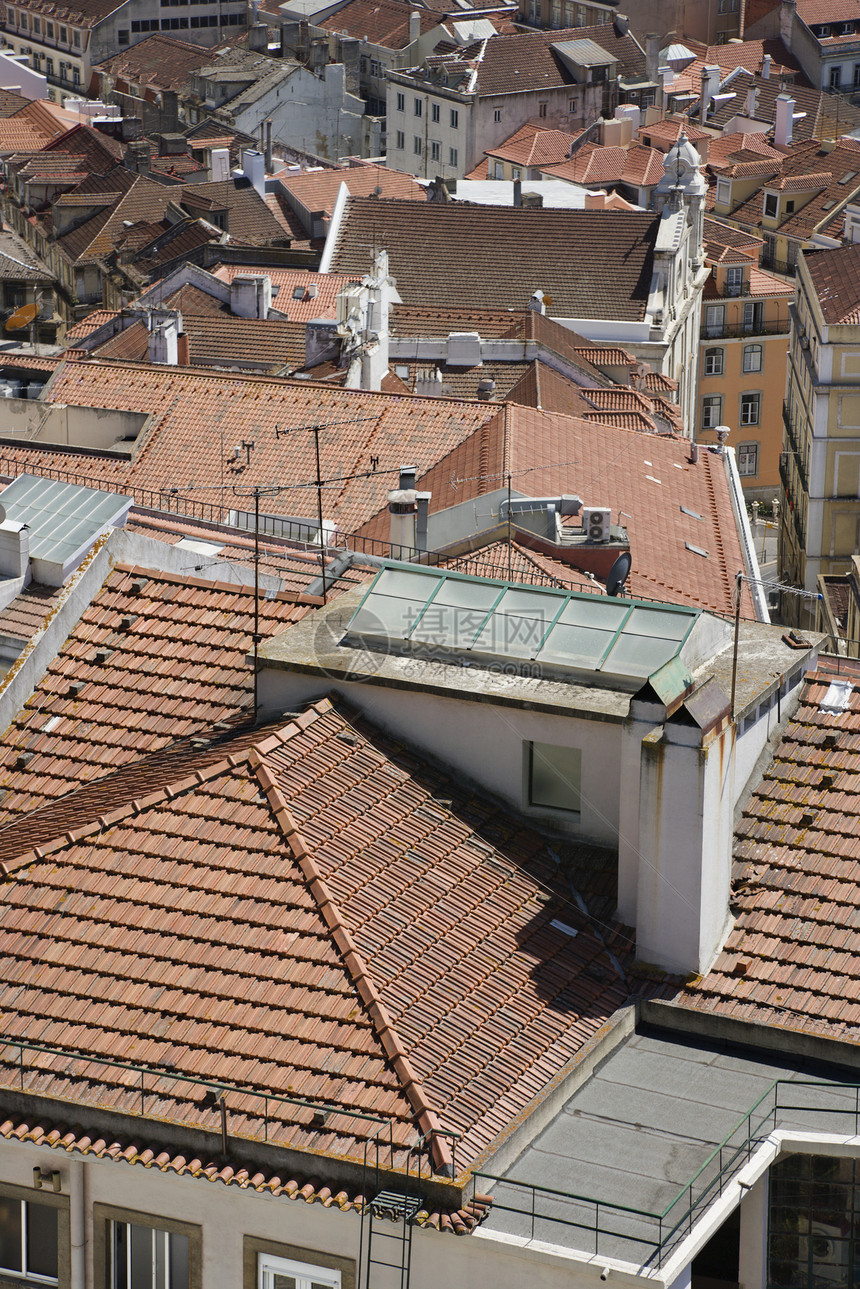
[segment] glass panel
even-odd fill
[[[564,609],[558,619],[559,623],[592,627],[602,630],[614,632],[620,627],[630,610],[630,605],[593,596],[585,600],[572,600]]]
[[[677,614],[638,607],[633,609],[631,616],[625,626],[625,635],[632,634],[656,637],[675,642],[683,640],[694,622],[693,615]]]
[[[276,1272],[270,1274],[270,1282],[272,1289],[296,1289],[296,1278]]]
[[[58,1278],[58,1210],[42,1204],[28,1202],[27,1219],[27,1264],[28,1272],[55,1278]]]
[[[166,1283],[167,1259],[167,1249],[168,1233],[161,1231],[153,1231],[154,1243],[154,1281],[155,1289],[169,1289]]]
[[[530,749],[530,772],[529,795],[530,804],[569,811],[580,811],[581,760],[581,750],[540,743],[532,743]]]
[[[402,641],[408,638],[425,606],[426,600],[398,598],[373,594],[368,598],[349,624],[348,631],[371,636],[380,636]]]
[[[470,647],[485,618],[503,590],[499,586],[448,579],[429,605],[420,622],[413,632],[412,639],[426,643],[464,648]]]
[[[605,653],[610,647],[614,638],[614,633],[580,626],[557,624],[552,630],[546,642],[537,657],[539,662],[552,663],[592,670],[598,669]]]
[[[476,650],[502,657],[531,658],[538,649],[552,619],[551,616],[523,616],[498,613],[493,613],[473,645]]]
[[[169,1289],[189,1289],[189,1265],[190,1249],[188,1236],[179,1234],[171,1234],[169,1245],[169,1258],[170,1276]]]
[[[21,1201],[0,1197],[0,1266],[9,1270],[22,1271],[22,1226]]]
[[[131,1289],[153,1289],[153,1233],[151,1229],[132,1225],[130,1229],[131,1237]]]
[[[113,1289],[127,1289],[128,1283],[128,1269],[127,1265],[128,1255],[129,1227],[123,1223],[111,1223],[113,1246]]]
[[[660,639],[653,637],[633,635],[624,632],[611,651],[603,667],[604,672],[634,677],[638,676],[645,677],[649,676],[676,655],[678,642]]]
[[[397,569],[384,569],[373,587],[373,594],[381,594],[426,599],[432,594],[439,582],[438,576],[432,574],[413,572]]]

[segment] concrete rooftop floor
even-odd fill
[[[593,1204],[536,1194],[532,1219],[532,1191],[512,1184],[518,1182],[656,1214],[666,1209],[775,1079],[847,1082],[848,1074],[787,1063],[648,1032],[634,1034],[613,1051],[504,1175],[505,1180],[492,1189],[495,1202],[487,1223],[488,1229],[643,1264],[652,1256],[648,1241],[658,1239],[658,1222],[603,1206],[599,1211],[600,1226],[606,1231],[595,1243]],[[849,1133],[855,1131],[855,1092],[846,1088],[819,1093],[801,1088],[787,1100],[809,1106],[813,1112],[780,1110],[776,1126]],[[665,1235],[687,1211],[687,1195],[662,1225]],[[715,1164],[704,1171],[694,1194],[714,1178]],[[844,1106],[843,1114],[814,1113],[814,1106]],[[762,1140],[774,1126],[770,1117],[757,1134]],[[736,1145],[746,1138],[745,1129],[731,1139]]]

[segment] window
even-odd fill
[[[317,1267],[313,1265],[294,1261],[269,1254],[259,1253],[258,1258],[258,1289],[341,1289],[341,1271]]]
[[[34,35],[41,35],[41,24],[39,16],[32,16],[32,30]]]
[[[56,1282],[58,1278],[58,1209],[27,1200],[4,1197],[0,1197],[0,1269],[23,1276],[39,1276]]]
[[[60,25],[59,32],[59,38],[62,43],[67,44],[68,42],[68,32],[66,27]]]
[[[431,119],[433,123],[439,123],[440,119],[440,108],[438,104],[435,103],[431,105]]]
[[[740,443],[737,448],[737,461],[739,474],[743,477],[749,477],[757,475],[758,442]]]
[[[420,118],[423,114],[423,101],[419,98],[414,99],[414,116]]]
[[[457,148],[450,147],[449,150],[449,163],[451,167],[456,168],[458,167],[458,152]]]
[[[441,152],[441,146],[439,141],[431,141],[430,145],[431,153],[431,160],[437,162],[440,160]]]
[[[422,140],[421,136],[413,136],[413,152],[415,156],[422,156]]]
[[[855,1159],[801,1154],[787,1154],[780,1157],[770,1169],[768,1192],[768,1284],[835,1287],[856,1281],[856,1270],[860,1264],[860,1172]]]
[[[716,200],[719,204],[730,204],[731,198],[731,184],[727,181],[723,179],[717,179]]]
[[[73,30],[73,45],[77,47],[81,47],[81,33],[77,30]]]
[[[526,743],[527,759],[528,804],[532,806],[574,812],[580,811],[581,771],[581,749],[534,742]]]
[[[743,317],[743,327],[746,332],[754,332],[761,331],[763,326],[763,303],[759,301],[757,302],[748,302],[744,304]]]
[[[51,58],[46,58],[46,77],[54,77],[54,60]]]
[[[724,350],[721,348],[709,348],[705,350],[705,375],[722,375],[724,371]]]
[[[501,122],[502,116],[502,112],[500,108],[496,108],[498,109],[494,109],[494,122],[498,123]]]
[[[743,372],[760,372],[762,369],[762,346],[758,344],[744,346],[743,354]]]
[[[498,180],[502,180],[504,177],[503,163],[498,160],[494,162],[493,171],[493,179]]]
[[[786,212],[790,214],[794,212],[795,207],[795,203],[793,199],[791,199],[786,201]]]
[[[702,420],[701,424],[703,429],[712,429],[721,424],[722,412],[722,396],[705,396],[702,402]]]
[[[855,63],[853,70],[853,85],[855,89],[860,87],[860,63]]]
[[[459,122],[459,113],[457,109],[450,109],[450,127],[454,129],[458,128]]]
[[[578,100],[575,98],[570,98],[568,105],[568,109],[570,113],[575,114],[578,110]]]
[[[396,107],[398,111],[405,111],[405,93],[398,92],[396,96]]]
[[[755,425],[759,424],[760,416],[760,405],[761,395],[758,393],[745,393],[741,395],[740,410],[740,423],[743,425]]]
[[[53,40],[54,38],[54,26],[53,22],[46,22],[46,33],[48,39]]]
[[[188,1235],[120,1221],[110,1221],[109,1244],[110,1289],[189,1289],[190,1279],[189,1266],[190,1248]]]
[[[129,29],[120,29],[117,34],[118,38],[118,45],[125,46],[129,44]]]
[[[707,305],[705,312],[705,330],[707,336],[717,336],[722,334],[724,328],[725,310],[725,305]]]
[[[744,282],[744,271],[742,267],[731,267],[726,270],[725,279],[725,295],[734,296],[741,294]]]
[[[830,67],[829,80],[829,85],[831,90],[839,90],[841,83],[841,66]]]
[[[398,130],[396,133],[396,149],[401,151],[405,149],[405,136],[404,132]]]
[[[512,167],[512,179],[516,181],[517,180],[521,180],[522,176],[522,172],[521,168],[517,167]]]
[[[539,117],[544,118],[547,116],[547,102],[539,103]]]
[[[774,194],[766,193],[764,199],[763,213],[766,218],[776,218],[778,214],[778,195]]]

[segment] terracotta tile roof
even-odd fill
[[[212,60],[212,49],[157,33],[144,38],[131,47],[98,64],[93,70],[100,75],[106,75],[126,85],[151,86],[175,92],[184,87],[195,71]]]
[[[560,164],[541,167],[544,174],[582,184],[623,183],[634,185],[656,185],[664,175],[664,154],[655,149],[634,144],[628,148],[622,147],[585,144],[568,160]]]
[[[798,15],[807,26],[850,21],[860,21],[860,0],[797,0],[796,6]]]
[[[229,284],[234,277],[250,274],[263,274],[269,276],[273,287],[278,291],[273,296],[273,308],[285,315],[292,322],[305,322],[322,317],[334,318],[336,314],[336,302],[338,293],[349,284],[360,280],[360,275],[322,274],[310,270],[274,268],[266,266],[228,264],[215,267],[211,270],[214,277]],[[295,293],[301,289],[302,294],[297,298]]]
[[[578,135],[555,129],[546,129],[535,123],[527,123],[502,143],[487,150],[486,156],[500,159],[522,167],[537,167],[559,163],[568,159],[571,149]],[[488,177],[475,175],[470,177]]]
[[[228,230],[231,238],[250,245],[283,245],[292,237],[292,230],[276,201],[270,202],[261,198],[246,179],[234,179],[228,186],[223,183],[195,183],[184,186],[177,196],[177,190],[172,188],[164,190],[178,201],[193,216],[211,220],[211,211],[225,211],[228,218]]]
[[[200,287],[190,282],[185,284],[164,300],[165,307],[179,310],[184,316],[192,314],[196,316],[223,317],[229,314],[229,307],[221,301]]]
[[[279,372],[291,372],[305,365],[305,328],[303,324],[279,319],[248,319],[218,312],[198,313],[183,311],[183,330],[189,341],[189,365],[193,367],[214,367]],[[148,331],[143,321],[137,321],[91,351],[97,357],[136,362],[147,362],[148,346]]]
[[[0,153],[4,156],[25,151],[38,151],[57,134],[59,130],[48,132],[34,124],[20,113],[0,119]]]
[[[645,379],[645,387],[649,392],[656,393],[671,393],[677,391],[678,387],[678,382],[667,376],[662,373],[656,372],[649,372]]]
[[[175,154],[162,156],[152,156],[150,163],[150,171],[167,178],[175,178],[187,181],[189,175],[198,175],[204,173],[204,168],[191,154]]]
[[[809,238],[813,232],[825,230],[832,236],[841,232],[844,206],[860,188],[860,141],[843,138],[830,151],[820,146],[813,140],[792,146],[791,151],[784,157],[779,179],[784,191],[808,192],[814,186],[818,193],[779,223],[779,234],[802,240]],[[763,227],[761,188],[732,211],[730,217],[733,221],[757,228]],[[769,179],[762,184],[762,188],[773,189],[778,186]]]
[[[638,360],[630,352],[619,347],[612,347],[585,342],[579,345],[576,350],[577,354],[597,367],[634,365]]]
[[[550,88],[574,83],[574,76],[565,63],[552,51],[552,45],[569,40],[591,39],[618,64],[618,72],[628,79],[645,78],[645,60],[643,51],[630,33],[619,35],[612,23],[604,25],[560,30],[522,32],[513,36],[496,35],[483,46],[483,53],[476,62],[477,70],[476,90],[480,97]]]
[[[141,570],[137,576],[124,565],[113,572],[84,614],[41,681],[39,709],[24,708],[0,740],[0,775],[5,793],[0,804],[0,822],[29,813],[127,764],[209,729],[218,722],[247,716],[252,697],[252,680],[245,662],[253,629],[253,587],[211,583],[190,574],[196,558],[190,551],[188,577]],[[261,630],[265,638],[302,617],[308,608],[288,599],[260,600]],[[99,650],[110,652],[106,663],[97,660]],[[17,607],[14,618],[19,622],[24,609]],[[69,690],[82,682],[79,693]],[[124,618],[134,619],[126,630]],[[143,582],[140,594],[132,588]]]
[[[640,411],[626,410],[628,411],[590,412],[583,413],[584,419],[617,428],[647,433],[653,433],[655,428],[653,418]]]
[[[538,287],[552,294],[554,316],[642,320],[647,304],[654,244],[659,221],[652,213],[576,211],[467,206],[454,203],[435,207],[432,218],[416,203],[350,198],[335,250],[333,266],[339,272],[365,272],[374,246],[383,237],[400,294],[414,304],[432,305],[441,295],[469,300],[471,306],[487,307],[524,306]],[[577,256],[569,255],[569,245],[577,246]]]
[[[321,433],[322,469],[353,477],[324,496],[329,515],[347,533],[377,510],[385,500],[393,470],[399,466],[401,445],[408,442],[417,462],[431,464],[499,412],[498,405],[448,399],[428,399],[309,387],[303,383],[235,373],[216,382],[207,373],[172,367],[121,364],[109,361],[68,359],[56,375],[49,395],[53,402],[151,412],[151,428],[137,442],[130,462],[119,462],[104,455],[49,452],[32,447],[7,449],[4,456],[28,462],[28,468],[60,468],[132,490],[212,486],[200,499],[217,503],[222,473],[226,488],[278,481],[305,487],[315,476],[313,437],[307,433],[276,438],[275,427],[306,426],[319,419],[341,423]],[[220,439],[230,446],[249,437],[249,425],[256,443],[249,465],[224,466]],[[296,515],[297,493],[286,491],[266,501],[269,511]],[[373,474],[371,457],[380,457],[379,473]],[[302,507],[314,513],[315,502],[304,499]]]
[[[856,324],[860,319],[860,246],[852,244],[830,250],[804,253],[804,258],[811,282],[818,298],[825,322],[832,324]]]
[[[592,390],[584,391],[572,380],[541,361],[536,361],[509,391],[506,398],[510,401],[545,410],[574,415],[584,415],[591,407],[590,397]]]
[[[652,124],[639,126],[639,136],[658,139],[669,144],[674,144],[683,132],[694,146],[697,141],[714,137],[709,132],[692,125],[686,117],[672,117],[665,118]]]
[[[727,613],[731,612],[734,575],[744,564],[722,459],[710,451],[700,452],[697,465],[690,463],[688,441],[668,435],[655,435],[606,423],[601,413],[599,433],[589,420],[508,403],[500,416],[438,462],[431,471],[419,471],[419,488],[432,491],[431,512],[476,497],[497,485],[489,481],[512,474],[514,486],[535,497],[577,493],[589,505],[610,506],[615,516],[623,509],[633,558],[630,594]],[[360,529],[366,534],[384,538],[388,533],[387,510]],[[709,552],[706,559],[688,548],[687,543]],[[681,507],[694,512],[698,519],[683,512]]]
[[[790,299],[794,296],[793,282],[754,266],[750,270],[749,296],[783,296]],[[788,323],[786,319],[786,331],[788,328]]]
[[[860,127],[860,111],[845,95],[832,95],[796,82],[785,89],[795,99],[795,111],[806,114],[794,122],[793,137],[795,141],[818,139],[828,141],[842,134],[849,133]],[[767,79],[741,71],[734,75],[728,89],[735,97],[719,105],[716,111],[708,115],[708,125],[721,131],[727,123],[743,109],[748,90],[754,86],[756,90],[756,119],[773,125],[775,118],[775,106],[778,95],[784,91],[779,78],[774,76]]]
[[[334,14],[317,20],[316,25],[334,32],[367,41],[374,45],[396,50],[406,49],[410,44],[410,14],[398,0],[349,0],[344,6],[338,8]],[[424,36],[441,26],[438,14],[426,9],[417,9],[420,19],[420,35]]]
[[[27,106],[30,100],[14,91],[0,87],[0,118],[6,118],[13,115],[21,109]]]
[[[121,315],[119,310],[95,310],[82,319],[67,330],[65,339],[67,344],[73,346],[75,341],[82,339],[91,334],[107,322]]]
[[[37,583],[32,583],[0,612],[0,635],[13,637],[17,640],[27,641],[39,632],[45,624],[46,619],[56,606],[61,596],[61,589],[44,586]]]
[[[736,924],[713,968],[678,999],[685,1006],[786,1028],[829,1035],[856,1042],[860,1036],[858,900],[860,865],[860,826],[858,822],[857,753],[860,748],[860,675],[856,661],[820,659],[819,673],[805,680],[798,709],[788,725],[769,768],[747,804],[736,834],[733,891]],[[851,687],[846,710],[828,712],[822,706],[831,681],[847,681]]]
[[[328,218],[332,214],[341,184],[345,184],[352,195],[358,197],[384,196],[388,198],[426,203],[426,189],[411,175],[379,165],[368,164],[310,172],[281,175],[281,182],[288,195],[310,212],[322,211]],[[390,8],[402,11],[404,6],[397,0],[390,0]],[[341,9],[330,19],[333,26],[345,11]],[[359,3],[365,4],[365,0],[352,0],[352,4]],[[366,0],[368,6],[379,0]]]
[[[710,263],[742,262],[752,257],[757,264],[764,243],[762,238],[748,232],[731,227],[706,216],[703,222],[703,236],[706,257]]]
[[[761,74],[764,55],[769,54],[771,58],[770,76],[779,79],[784,71],[793,74],[799,84],[808,84],[800,63],[778,37],[760,40],[746,40],[708,46],[697,60],[697,65],[718,65],[725,74],[737,67],[742,67],[752,74]]]
[[[101,357],[126,361],[146,361],[148,356],[148,331],[142,320],[122,329],[91,351]]]
[[[0,233],[0,279],[12,281],[25,281],[31,283],[49,282],[54,280],[54,276],[44,262],[33,251],[25,241],[10,229],[2,229]]]
[[[69,1128],[64,1123],[54,1124],[19,1115],[0,1122],[0,1138],[121,1163],[138,1165],[170,1174],[224,1184],[304,1203],[316,1203],[345,1212],[362,1210],[365,1198],[352,1187],[340,1189],[316,1178],[294,1177],[258,1167],[256,1163],[226,1163],[211,1157],[165,1150],[158,1144],[147,1142],[145,1132],[140,1139],[121,1138],[82,1128]],[[484,1220],[492,1207],[492,1199],[479,1193],[461,1208],[452,1210],[426,1201],[414,1219],[416,1225],[458,1235],[467,1234]]]
[[[449,779],[364,722],[321,702],[280,728],[248,730],[202,750],[181,747],[120,771],[7,831],[1,851],[8,874],[1,911],[5,1033],[80,1053],[24,1073],[24,1087],[84,1105],[90,1098],[85,1082],[101,1056],[172,1069],[158,1088],[159,1118],[201,1125],[208,1116],[183,1074],[230,1085],[230,1129],[239,1136],[262,1136],[260,1089],[386,1116],[399,1147],[441,1122],[465,1134],[458,1155],[466,1163],[493,1140],[629,996],[622,971],[632,958],[633,939],[608,913],[609,895],[593,897],[588,915],[567,895],[541,837],[462,784]],[[307,1107],[269,1106],[268,1141],[360,1159],[362,1139],[374,1126],[333,1114],[323,1126],[313,1126]],[[99,1106],[119,1110],[132,1107],[124,1073],[100,1066]],[[562,861],[586,869],[600,854],[589,845],[562,845]],[[578,932],[575,940],[551,927],[559,915]]]
[[[54,0],[28,0],[27,8],[32,13],[44,14],[50,19],[58,18],[62,21],[66,20],[90,28],[114,12],[116,8],[115,0],[70,0],[66,3],[59,4]]]
[[[594,591],[594,583],[575,569],[545,558],[538,552],[528,550],[517,543],[500,540],[482,546],[467,554],[440,559],[437,566],[480,577],[490,577],[524,584],[558,586],[576,590]]]

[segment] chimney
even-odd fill
[[[646,73],[648,80],[657,83],[659,82],[658,65],[660,38],[657,34],[652,33],[645,36],[645,47]]]
[[[181,315],[177,312],[152,313],[148,342],[148,359],[152,364],[178,365],[178,340],[181,327]]]
[[[795,102],[791,95],[781,94],[777,97],[775,107],[774,144],[778,147],[787,147],[791,145],[793,130],[793,118]]]
[[[770,79],[772,59],[771,54],[764,54],[762,58],[761,77],[766,80]]]
[[[248,28],[247,37],[247,48],[251,51],[265,54],[268,52],[269,34],[269,30],[267,24],[255,23]]]
[[[528,308],[533,311],[545,315],[544,292],[538,288],[532,295],[528,303]]]
[[[420,39],[421,31],[421,14],[417,11],[411,11],[409,18],[409,39],[410,45],[414,45]]]
[[[400,470],[399,488],[388,492],[388,501],[390,520],[390,552],[392,559],[408,558],[417,547],[417,530],[418,496],[414,488],[417,466],[402,466]]]
[[[237,274],[230,283],[230,310],[236,316],[245,318],[266,319],[271,308],[272,294],[272,281],[268,274]]]
[[[495,392],[496,384],[494,380],[490,377],[483,377],[479,379],[477,386],[477,398],[482,401],[488,401],[492,399]]]
[[[627,34],[629,30],[629,16],[617,12],[613,21],[617,36],[623,36]]]
[[[748,117],[754,118],[757,108],[757,89],[754,84],[750,86],[747,94],[745,106],[745,112]]]
[[[514,207],[522,207],[522,183],[520,179],[515,179],[513,182],[513,203]]]
[[[718,65],[705,65],[702,70],[701,79],[702,111],[701,120],[704,125],[713,97],[719,90],[721,72]]]
[[[187,333],[181,332],[177,338],[177,364],[183,366],[190,366],[190,348]]]
[[[265,198],[265,157],[260,151],[244,150],[243,155],[243,174],[250,182],[256,191],[261,197]]]
[[[416,516],[416,545],[419,550],[426,551],[428,547],[428,533],[429,505],[432,496],[432,492],[416,492],[417,511]]]

